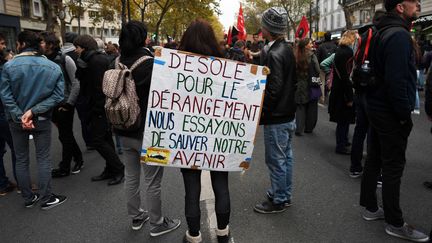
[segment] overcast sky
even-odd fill
[[[237,12],[238,12],[240,4],[240,0],[221,0],[220,4],[220,8],[222,13],[223,14],[219,16],[220,21],[225,28],[225,30],[228,30],[229,26],[233,25],[236,21],[235,17]]]

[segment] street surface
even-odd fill
[[[320,106],[318,124],[313,134],[294,138],[294,167],[293,204],[285,213],[273,215],[263,215],[253,212],[253,205],[265,199],[265,192],[269,184],[268,174],[264,159],[263,133],[260,128],[256,141],[251,167],[246,173],[230,173],[231,215],[230,229],[235,243],[253,243],[270,242],[274,243],[305,242],[406,242],[389,236],[384,231],[384,221],[365,222],[360,216],[359,197],[360,179],[351,179],[348,175],[350,161],[348,156],[334,154],[336,124],[328,122],[327,110]],[[169,234],[154,238],[150,237],[148,223],[139,231],[132,231],[131,221],[127,216],[123,185],[107,187],[106,182],[91,182],[89,177],[101,174],[105,163],[96,151],[84,152],[85,166],[80,174],[53,180],[53,192],[68,196],[68,200],[62,205],[48,211],[42,211],[38,206],[31,209],[25,209],[20,195],[14,192],[0,198],[0,242],[165,242],[170,243],[181,242],[187,227],[184,215],[184,189],[180,170],[175,168],[165,168],[162,196],[164,213],[169,217],[180,218],[182,223],[179,229]],[[423,181],[432,179],[432,135],[430,131],[432,123],[428,121],[423,109],[421,115],[413,115],[414,128],[409,139],[407,154],[407,162],[401,188],[401,205],[407,222],[429,233],[432,226],[432,192],[422,186]],[[213,209],[214,198],[212,194],[208,173],[203,173],[202,210],[202,230],[204,242],[213,242],[215,236],[212,229],[216,227]],[[61,157],[61,147],[58,141],[56,128],[53,126],[52,147],[53,166],[57,165]],[[86,150],[80,133],[79,121],[75,121],[75,134],[82,149]],[[5,158],[7,175],[12,178],[9,152]],[[37,182],[37,174],[34,156],[32,156],[32,180]],[[350,126],[351,136],[354,126]]]

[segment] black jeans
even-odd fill
[[[200,229],[200,218],[201,214],[200,207],[201,179],[201,170],[181,169],[183,177],[185,189],[185,214],[188,225],[189,231],[192,236],[197,236]],[[225,229],[229,223],[230,211],[230,200],[228,184],[228,172],[210,171],[212,185],[215,196],[215,207],[218,229]]]
[[[59,139],[62,145],[62,160],[59,164],[59,169],[68,172],[70,171],[71,164],[72,158],[78,163],[83,161],[82,153],[76,141],[73,133],[73,129],[74,109],[72,109],[65,111],[59,111],[60,106],[54,108],[52,118],[52,122],[57,126],[59,134]]]
[[[112,133],[109,124],[105,115],[100,115],[92,114],[91,121],[90,125],[92,134],[93,144],[100,155],[104,158],[106,162],[106,166],[104,172],[109,175],[116,175],[124,173],[124,166],[117,155],[112,137]]]
[[[348,140],[348,136],[350,123],[345,121],[337,122],[336,133],[336,151],[344,151],[348,145],[349,141]]]
[[[390,224],[396,227],[402,226],[404,222],[399,204],[401,179],[406,161],[405,154],[407,146],[407,140],[413,125],[411,119],[402,124],[393,114],[382,112],[376,112],[368,110],[367,112],[370,124],[370,136],[368,150],[368,156],[365,163],[361,186],[360,205],[365,207],[370,210],[374,210],[378,207],[376,194],[377,178],[382,170],[382,190],[383,206],[385,213],[385,221]]]
[[[351,157],[351,161],[350,172],[360,172],[364,169],[361,162],[363,157],[363,153],[364,141],[368,133],[369,123],[366,112],[366,108],[365,104],[364,95],[355,95],[354,100],[356,111],[356,123],[352,140]]]
[[[87,147],[92,146],[93,146],[92,135],[91,137],[90,121],[91,117],[90,116],[90,109],[87,104],[87,103],[79,99],[84,99],[80,96],[79,96],[77,101],[76,106],[77,113],[81,123],[81,128],[82,136],[84,140]]]

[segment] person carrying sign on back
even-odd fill
[[[188,226],[188,229],[184,238],[184,242],[196,243],[202,241],[200,230],[200,221],[201,217],[200,206],[201,180],[201,170],[189,169],[181,169],[183,177],[185,189],[185,213]],[[209,23],[200,19],[198,19],[191,23],[182,38],[179,46],[179,50],[210,56],[223,58],[223,54],[217,41],[213,30]],[[229,231],[230,207],[230,200],[228,184],[228,172],[222,171],[210,171],[213,191],[215,195],[215,207],[217,222],[217,226],[216,233],[219,243],[228,242],[230,237]]]
[[[285,211],[291,204],[292,176],[293,154],[291,144],[296,128],[295,119],[296,105],[294,96],[296,91],[296,63],[293,51],[290,45],[285,39],[285,35],[287,27],[287,12],[281,8],[272,7],[266,10],[263,14],[261,22],[263,37],[270,41],[263,49],[261,59],[261,65],[269,67],[270,73],[267,77],[264,99],[260,123],[264,126],[265,160],[270,172],[271,187],[267,192],[267,200],[259,204],[255,205],[254,210],[259,213],[279,213]]]
[[[399,202],[401,181],[406,161],[405,153],[410,133],[413,125],[411,118],[411,112],[415,107],[416,79],[415,54],[410,33],[411,23],[417,18],[420,5],[418,0],[385,0],[386,13],[380,20],[376,26],[380,34],[380,39],[371,59],[376,80],[376,86],[368,89],[366,96],[366,109],[371,128],[369,142],[368,156],[365,164],[361,186],[360,203],[365,209],[361,216],[366,220],[374,220],[385,219],[387,225],[385,229],[386,233],[393,236],[417,242],[427,242],[429,237],[406,223],[403,217]],[[383,208],[378,206],[376,191],[378,174],[382,171],[382,188]]]
[[[158,236],[170,232],[176,229],[180,226],[180,221],[167,218],[162,216],[161,189],[161,184],[163,173],[163,167],[157,166],[152,166],[140,163],[140,159],[145,120],[153,66],[153,55],[148,49],[144,47],[147,36],[147,29],[143,23],[136,21],[130,21],[122,26],[119,39],[119,43],[121,47],[121,55],[117,58],[121,65],[125,65],[130,71],[133,66],[137,67],[132,70],[132,76],[136,89],[136,94],[139,99],[138,103],[141,113],[137,120],[138,125],[130,129],[126,129],[114,128],[114,133],[120,136],[123,143],[124,151],[123,155],[125,167],[125,186],[128,214],[132,219],[132,230],[139,230],[146,221],[150,220],[150,236]],[[140,191],[141,192],[140,184],[141,169],[144,173],[146,205],[149,211],[142,210]],[[106,85],[106,78],[104,78],[104,89]],[[116,69],[120,68],[116,65]]]

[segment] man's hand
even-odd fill
[[[31,110],[29,110],[25,112],[21,118],[22,124],[22,128],[26,130],[30,130],[35,128],[32,118],[33,118],[33,114]]]

